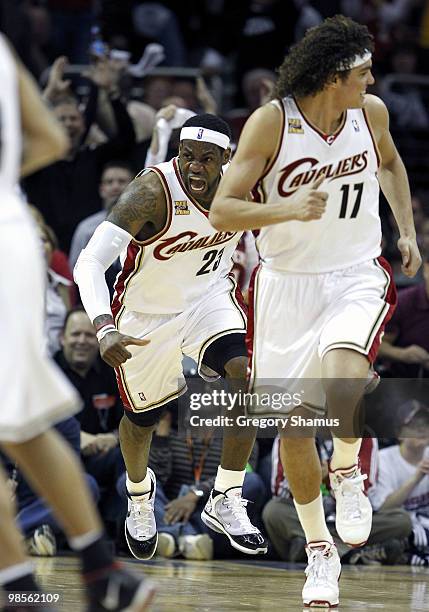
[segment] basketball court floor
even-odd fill
[[[198,562],[174,560],[155,560],[144,563],[127,559],[124,564],[137,572],[143,571],[157,583],[158,590],[153,607],[154,612],[183,612],[192,611],[205,612],[272,611],[276,612],[303,611],[300,595],[304,579],[303,566],[263,561],[226,561]],[[419,612],[429,612],[429,568],[365,566],[353,567],[345,566],[342,573],[340,611],[358,611]],[[61,601],[57,609],[69,612],[80,612],[84,610],[83,599],[84,593],[79,578],[77,561],[71,557],[60,557],[51,559],[39,559],[35,561],[36,573],[46,591],[59,593]]]

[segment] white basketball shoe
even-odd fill
[[[370,534],[372,523],[372,506],[365,493],[363,483],[367,476],[366,474],[361,474],[358,464],[348,468],[333,470],[329,469],[330,485],[336,501],[336,529],[340,538],[347,544],[354,547],[363,546],[366,542]]]
[[[248,501],[242,497],[242,487],[232,487],[224,493],[212,490],[209,498],[201,514],[201,518],[206,525],[216,532],[223,533],[229,540],[231,545],[236,549],[244,553],[254,555],[267,553],[268,547],[268,542],[257,527],[253,526],[248,516],[246,508]]]
[[[158,541],[158,535],[154,512],[154,506],[156,491],[156,479],[155,475],[151,469],[147,468],[151,481],[151,490],[141,495],[130,495],[127,491],[128,499],[128,510],[125,522],[125,536],[130,551],[134,557],[140,560],[147,560],[153,557],[156,550]]]
[[[307,578],[302,591],[303,607],[315,607],[330,608],[337,607],[339,603],[339,586],[338,584],[341,572],[341,566],[340,559],[335,544],[324,541],[319,542],[311,542],[307,545],[306,550],[308,558],[308,564],[305,572]]]

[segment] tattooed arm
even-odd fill
[[[85,309],[96,329],[102,358],[113,367],[117,367],[132,356],[125,347],[129,345],[145,345],[149,341],[139,338],[134,338],[119,333],[116,329],[110,306],[110,297],[105,278],[105,272],[126,248],[134,236],[143,239],[150,238],[166,220],[166,201],[162,185],[155,172],[149,172],[133,181],[124,192],[107,219],[97,228],[85,249],[81,252],[74,270],[74,278],[79,287],[81,299]]]
[[[114,224],[128,232],[131,236],[136,237],[143,231],[145,239],[150,237],[150,228],[158,226],[166,216],[166,203],[165,194],[159,178],[153,171],[148,172],[144,175],[133,180],[124,191],[106,220]]]

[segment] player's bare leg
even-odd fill
[[[334,449],[330,464],[330,476],[331,486],[336,498],[336,527],[339,535],[344,542],[353,546],[359,546],[365,544],[371,530],[372,516],[371,504],[365,495],[363,482],[367,476],[361,474],[358,461],[361,439],[356,437],[345,437],[354,435],[357,411],[364,393],[369,367],[369,362],[366,356],[352,350],[344,349],[335,349],[327,353],[322,360],[322,377],[327,399],[329,418],[339,418],[339,432],[343,437],[334,437],[339,434],[333,434]]]
[[[158,535],[154,512],[154,506],[156,491],[156,479],[154,473],[148,466],[149,452],[155,425],[143,426],[137,425],[124,415],[120,423],[119,432],[121,449],[127,471],[126,486],[128,498],[128,510],[125,525],[125,534],[129,549],[135,558],[142,560],[150,559],[155,553],[158,541]]]
[[[237,417],[245,414],[245,407],[237,401],[232,410],[227,410],[227,416],[231,418],[235,424],[233,427],[224,427],[221,466],[224,470],[239,471],[241,472],[245,470],[255,442],[257,432],[257,428],[252,426],[246,427],[236,425],[236,419]],[[231,393],[236,393],[238,397],[240,391],[244,394],[246,387],[246,379],[247,357],[237,357],[232,359],[225,364],[226,379],[228,383],[228,388]]]
[[[32,439],[21,443],[3,443],[2,445],[9,456],[14,459],[30,483],[38,493],[46,499],[68,536],[70,545],[81,555],[83,575],[88,587],[88,594],[90,601],[90,610],[97,609],[111,583],[115,582],[118,598],[116,604],[112,609],[119,610],[139,604],[142,611],[153,597],[153,586],[136,578],[117,567],[103,537],[103,527],[86,485],[78,460],[68,446],[55,431],[50,430]],[[15,559],[23,560],[14,544],[12,540],[12,549]],[[10,566],[12,560],[9,555],[6,564]],[[1,547],[3,560],[3,550],[9,550]]]
[[[245,475],[245,469],[254,445],[257,431],[255,427],[241,427],[236,423],[236,418],[245,413],[245,406],[237,402],[232,410],[227,410],[227,416],[234,422],[234,426],[224,428],[221,464],[218,468],[215,484],[208,501],[201,515],[202,519],[210,528],[227,536],[232,546],[242,552],[249,554],[263,554],[267,552],[267,542],[258,529],[252,525],[246,512],[247,501],[242,496],[242,491]],[[244,392],[246,385],[246,378],[247,358],[243,356],[231,359],[224,365],[229,392],[234,393]]]
[[[35,488],[48,502],[63,526],[69,537],[81,536],[90,532],[102,532],[102,525],[91,499],[76,457],[55,431],[50,430],[31,440],[18,444],[4,443],[4,447],[7,452],[19,465],[28,479]]]
[[[119,434],[121,450],[127,470],[127,474],[130,481],[138,483],[144,480],[146,476],[151,442],[155,425],[144,427],[139,426],[130,421],[126,416],[123,416],[119,428]]]
[[[290,427],[280,432],[280,455],[284,470],[289,482],[289,486],[294,498],[294,502],[300,522],[306,537],[308,562],[306,573],[307,578],[302,593],[304,606],[321,605],[334,606],[338,605],[339,597],[338,581],[341,569],[339,556],[326,523],[320,486],[322,481],[322,470],[315,444],[314,435],[314,428],[309,427],[300,429]],[[302,405],[292,413],[307,418],[316,416],[312,412]]]

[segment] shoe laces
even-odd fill
[[[340,489],[343,505],[343,512],[346,520],[353,520],[361,518],[360,497],[362,494],[362,490],[361,483],[368,478],[366,474],[355,473],[357,474],[350,477],[345,477],[341,480]]]
[[[257,528],[253,526],[248,516],[246,508],[249,500],[243,498],[239,495],[234,495],[230,497],[226,497],[223,501],[223,505],[230,510],[234,518],[239,524],[242,529],[247,533],[254,533],[259,532]]]
[[[137,537],[146,537],[150,536],[153,525],[153,511],[149,499],[144,498],[140,499],[135,499],[131,498],[131,503],[130,514],[133,521]]]
[[[312,584],[318,584],[333,580],[330,570],[330,559],[329,552],[324,549],[311,549],[311,552],[305,572],[308,581]]]

